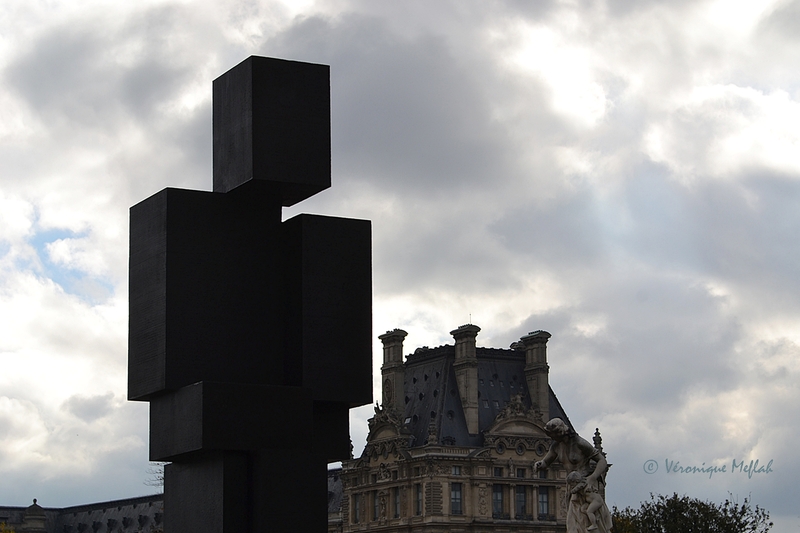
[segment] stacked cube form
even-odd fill
[[[214,81],[214,151],[213,192],[165,189],[131,208],[129,357],[129,400],[150,401],[150,460],[172,462],[165,470],[165,532],[242,532],[323,530],[327,520],[327,463],[349,458],[348,408],[371,403],[371,222],[305,214],[281,222],[281,207],[293,205],[330,186],[330,117],[329,70],[327,66],[252,56]],[[302,513],[288,512],[302,502]]]

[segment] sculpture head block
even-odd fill
[[[213,81],[213,192],[227,192],[251,180],[259,180],[270,184],[285,206],[291,206],[329,187],[331,183],[330,66],[271,58],[252,56]]]

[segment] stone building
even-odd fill
[[[534,463],[544,457],[551,442],[543,430],[546,421],[557,416],[573,427],[549,385],[546,346],[551,334],[535,330],[505,349],[475,347],[479,327],[468,323],[451,332],[455,344],[420,348],[403,360],[403,342],[407,332],[396,329],[379,336],[383,344],[382,405],[376,405],[374,418],[370,419],[366,446],[360,457],[342,463],[342,532],[375,531],[566,532],[566,470],[556,462],[547,470],[534,472]],[[599,434],[595,437],[595,447],[600,448]]]
[[[33,505],[26,507],[0,506],[0,523],[4,523],[18,533],[163,533],[163,494],[146,496],[60,508],[40,507],[35,499]]]

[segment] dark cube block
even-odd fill
[[[281,385],[283,381],[280,245],[280,206],[277,199],[252,183],[228,194],[174,189],[165,189],[131,208],[129,350],[129,399],[144,400],[155,394],[205,380]]]
[[[331,153],[330,120],[330,83],[329,66],[252,56],[213,81],[213,191],[227,192],[250,180],[263,180],[272,184],[281,196],[283,205],[290,206],[330,187]]]
[[[311,215],[300,215],[283,222],[284,252],[284,276],[287,299],[284,334],[287,384],[312,388],[314,401],[337,402],[353,407],[372,402],[371,227],[370,221]]]
[[[251,469],[253,510],[252,531],[271,533],[327,532],[328,521],[327,465],[319,456],[312,452],[302,451],[293,452],[291,457],[276,458],[274,454],[264,450],[251,453]]]
[[[313,431],[314,435],[312,451],[327,463],[350,459],[351,443],[349,431],[349,408],[347,404],[315,401],[313,407]]]
[[[310,390],[301,388],[212,382],[202,382],[184,387],[177,391],[155,397],[150,400],[150,459],[154,461],[171,461],[181,456],[216,450],[297,449],[311,449],[315,432],[312,422],[313,408]],[[344,430],[349,429],[345,420]]]
[[[249,526],[251,507],[248,470],[249,458],[247,452],[220,452],[204,456],[202,461],[187,461],[165,465],[164,511],[164,530],[173,533],[240,533],[253,531]]]

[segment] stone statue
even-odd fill
[[[567,477],[567,484],[571,501],[574,497],[581,510],[588,520],[590,525],[588,526],[587,531],[594,531],[598,529],[598,516],[597,512],[602,509],[605,504],[602,497],[599,492],[593,491],[586,481],[577,471],[573,471]]]
[[[559,418],[554,418],[545,425],[545,432],[553,441],[545,457],[534,465],[534,472],[547,467],[553,462],[557,460],[563,464],[568,473],[568,491],[569,503],[567,509],[567,533],[610,533],[612,525],[611,515],[603,499],[601,488],[605,486],[605,474],[608,468],[608,464],[603,454],[569,428],[567,424]]]
[[[386,499],[386,495],[382,492],[379,497],[379,518],[383,520],[387,519]]]

